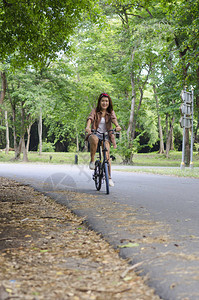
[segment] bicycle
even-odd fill
[[[105,180],[106,186],[106,193],[109,194],[109,177],[108,168],[110,172],[110,168],[108,160],[106,156],[106,152],[108,151],[105,144],[106,138],[108,136],[108,132],[112,131],[114,134],[115,130],[113,129],[112,129],[107,132],[102,134],[102,133],[101,133],[96,130],[92,130],[93,133],[97,132],[103,135],[103,139],[99,139],[98,146],[98,150],[99,154],[98,158],[95,162],[95,167],[93,177],[93,179],[95,182],[96,189],[99,191],[101,188],[101,186],[104,182]],[[102,155],[103,157],[103,162],[102,159]]]

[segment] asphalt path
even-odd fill
[[[112,177],[116,186],[110,189],[110,195],[105,195],[105,184],[99,193],[95,190],[92,173],[85,165],[67,165],[11,164],[1,163],[0,168],[0,176],[7,177],[32,186],[36,189],[47,194],[60,203],[65,205],[79,215],[84,216],[89,227],[101,234],[117,249],[122,257],[127,258],[136,271],[143,276],[147,276],[149,285],[155,288],[157,295],[166,300],[199,300],[199,217],[199,179],[125,172],[117,171],[121,166],[113,166]]]

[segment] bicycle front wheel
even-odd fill
[[[105,176],[106,188],[106,193],[109,194],[109,180],[108,169],[108,165],[106,162],[104,165]]]
[[[95,165],[94,178],[96,189],[99,191],[101,188],[102,179],[101,176],[101,165],[99,161],[96,161]]]

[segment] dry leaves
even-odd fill
[[[134,271],[134,267],[129,266],[127,262],[119,258],[118,254],[110,245],[94,232],[87,229],[83,223],[83,219],[80,218],[71,213],[67,208],[56,203],[52,200],[29,187],[4,178],[0,178],[0,295],[0,300],[13,299],[33,300],[46,299],[71,299],[75,300],[82,299],[91,299],[95,300],[106,299],[117,299],[156,300],[160,298],[155,295],[153,290],[146,285],[141,277],[138,277]]]

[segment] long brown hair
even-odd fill
[[[109,100],[109,105],[107,109],[107,110],[110,114],[113,110],[113,106],[111,98],[107,93],[101,93],[98,99],[97,108],[96,107],[96,112],[100,112],[101,110],[101,100],[103,97],[107,97]]]

